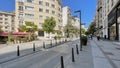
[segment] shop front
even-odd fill
[[[120,15],[120,0],[108,15],[108,39],[111,40],[120,40],[120,21],[119,23]]]

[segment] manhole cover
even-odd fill
[[[115,48],[118,50],[120,50],[120,48]]]
[[[105,54],[110,55],[115,55],[113,53],[109,52],[105,52]]]

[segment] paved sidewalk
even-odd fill
[[[108,58],[104,53],[99,46],[99,44],[102,44],[104,42],[102,41],[97,41],[96,37],[95,39],[94,37],[93,40],[89,40],[88,45],[88,46],[83,47],[83,51],[80,52],[80,55],[77,56],[77,54],[75,60],[77,61],[73,63],[73,62],[70,61],[72,60],[65,61],[65,68],[120,68],[115,66],[114,66]],[[108,43],[112,45],[112,44],[108,42]],[[105,43],[104,45],[106,45]]]

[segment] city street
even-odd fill
[[[120,43],[118,42],[106,40],[102,40],[102,39],[98,41],[95,37],[91,40],[90,38],[88,41],[88,42],[87,46],[83,46],[83,51],[80,51],[79,49],[79,53],[77,56],[76,49],[76,44],[80,45],[79,44],[79,40],[74,40],[67,42],[63,44],[61,44],[58,46],[56,46],[51,48],[43,49],[42,47],[40,51],[33,52],[33,51],[28,49],[28,50],[22,52],[23,54],[27,54],[23,52],[32,52],[26,55],[20,56],[16,58],[5,62],[1,62],[0,64],[0,68],[61,68],[61,64],[60,64],[61,62],[60,57],[63,56],[64,60],[64,67],[67,68],[81,68],[79,67],[84,68],[119,68],[120,66],[120,57],[119,59],[120,53],[119,55],[120,51],[120,45],[119,45]],[[74,50],[75,62],[72,62],[72,48],[74,48]],[[1,59],[0,60],[8,60],[3,58]],[[13,55],[12,53],[11,55]],[[8,59],[10,59],[9,57]],[[5,58],[5,55],[4,56]]]
[[[43,50],[32,54],[26,55],[28,56],[21,57],[17,59],[12,60],[8,62],[0,64],[1,68],[53,68],[60,67],[60,56],[65,56],[63,57],[67,60],[64,61],[72,60],[70,59],[71,55],[71,50],[72,46],[74,49],[77,42],[78,43],[79,40],[71,42],[69,42],[62,45],[57,46],[49,49],[41,49]]]

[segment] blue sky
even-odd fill
[[[85,25],[88,26],[92,20],[94,16],[96,7],[97,0],[62,0],[63,2],[63,6],[69,6],[71,8],[72,14],[73,15],[77,15],[79,14],[74,14],[74,11],[79,10],[79,8],[82,12],[82,22],[87,24]],[[8,12],[14,11],[15,7],[14,8],[15,2],[14,4],[15,0],[0,0],[0,10],[3,11],[10,11]]]

